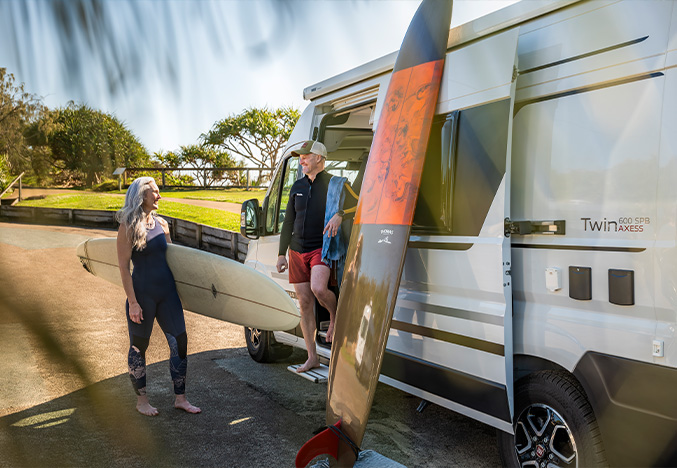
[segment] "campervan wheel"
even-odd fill
[[[514,436],[503,432],[499,433],[499,444],[504,466],[564,467],[606,466],[606,462],[600,434],[594,414],[582,388],[574,379],[564,372],[544,371],[529,375],[517,383],[515,391],[515,403]]]
[[[278,359],[282,359],[287,357],[294,351],[291,346],[284,345],[277,343],[272,332],[249,327],[244,328],[245,339],[250,356],[257,362],[263,363],[272,362]]]

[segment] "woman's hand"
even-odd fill
[[[134,322],[134,323],[141,324],[143,317],[142,310],[139,304],[137,303],[130,303],[129,306],[129,314],[130,320]]]
[[[337,235],[338,229],[340,226],[343,218],[336,213],[329,221],[323,230],[323,234],[328,233],[329,237],[333,237]]]

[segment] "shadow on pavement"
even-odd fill
[[[13,466],[291,466],[297,449],[309,433],[309,423],[230,373],[219,368],[217,361],[242,358],[243,350],[208,351],[190,357],[192,371],[189,398],[204,411],[198,415],[191,415],[173,408],[173,399],[167,361],[148,366],[149,385],[148,392],[151,402],[161,411],[157,417],[146,417],[137,413],[134,406],[135,399],[127,373],[88,386],[83,389],[25,410],[0,418],[0,465]]]

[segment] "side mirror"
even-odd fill
[[[249,239],[258,239],[260,235],[259,215],[260,211],[258,199],[251,199],[246,201],[242,204],[241,213],[240,231],[243,236]]]

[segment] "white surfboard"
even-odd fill
[[[253,269],[233,260],[210,253],[187,247],[169,244],[167,252],[167,261],[173,274],[178,292],[184,309],[203,315],[244,326],[273,331],[294,329],[299,323],[300,319],[299,310],[286,292],[271,279]],[[86,241],[77,246],[77,255],[85,268],[94,275],[117,285],[122,286],[118,265],[116,238],[95,238]]]

